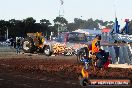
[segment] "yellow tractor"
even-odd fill
[[[34,33],[27,33],[27,37],[23,39],[22,44],[22,48],[25,53],[33,53],[39,51],[39,52],[43,52],[43,50],[45,46],[44,44],[45,40],[44,35],[43,37],[42,32],[38,32]]]

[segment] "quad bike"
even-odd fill
[[[78,54],[77,59],[81,61],[78,61],[83,64],[83,66],[81,70],[81,72],[79,76],[80,85],[83,86],[91,85],[90,84],[90,79],[89,72],[90,74],[90,69],[94,69],[92,70],[97,71],[97,69],[101,70],[100,69],[108,68],[108,66],[111,62],[111,58],[109,57],[109,53],[104,51],[103,49],[102,52],[105,52],[107,56],[106,59],[106,60],[102,65],[102,67],[98,67],[97,64],[101,62],[100,61],[96,56],[97,55],[93,55],[91,52],[91,50],[90,52],[87,48],[83,48],[85,49],[81,49],[83,50],[79,52],[82,52]]]

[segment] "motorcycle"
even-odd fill
[[[90,75],[89,77],[90,68],[91,66],[94,70],[94,72],[96,68],[103,69],[109,68],[108,67],[108,66],[111,62],[112,64],[111,58],[109,54],[109,52],[105,52],[105,50],[101,50],[101,54],[102,53],[105,55],[103,56],[105,60],[103,61],[102,62],[102,63],[100,61],[100,59],[95,56],[97,55],[93,55],[88,49],[89,48],[84,48],[78,53],[77,57],[77,61],[78,59],[79,63],[83,64],[83,68],[82,66],[81,72],[79,76],[80,85],[83,86],[91,85],[90,84]],[[103,64],[102,65],[101,67],[97,65],[101,64],[99,63]]]

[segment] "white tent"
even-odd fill
[[[89,29],[78,29],[72,32],[76,32],[83,33],[90,35],[93,35],[102,34],[101,30],[97,30],[93,29],[95,30]]]

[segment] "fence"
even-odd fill
[[[106,51],[110,53],[110,55],[112,58],[112,63],[115,64],[115,63],[122,64],[127,63],[128,64],[132,64],[132,45],[128,44],[123,44],[125,45],[102,45],[101,48]]]
[[[10,45],[5,42],[0,42],[0,52],[15,52],[15,49],[13,47],[9,46]]]

